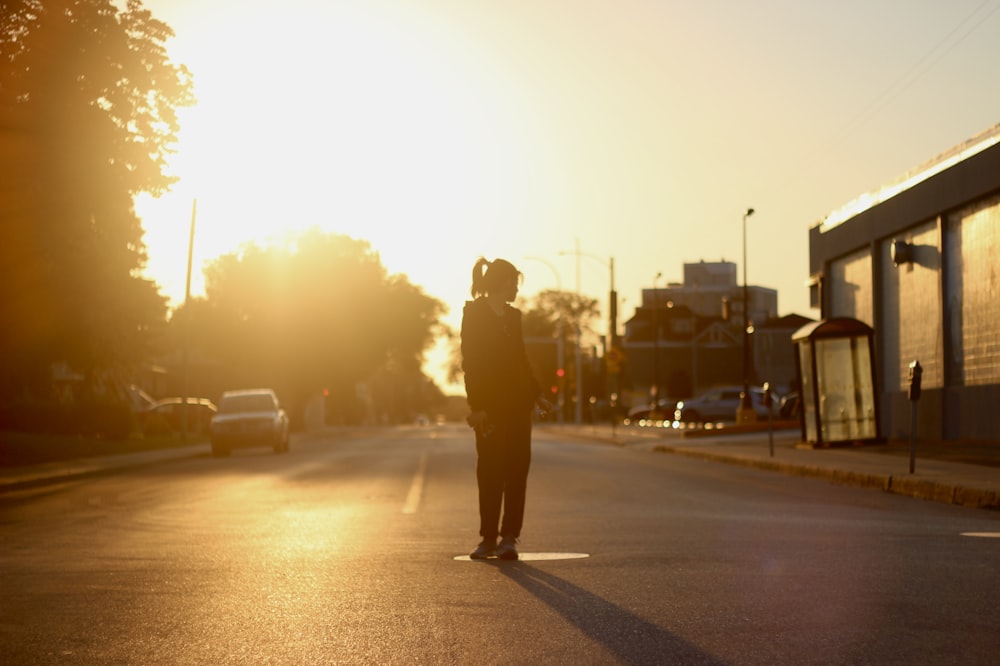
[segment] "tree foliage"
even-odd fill
[[[399,275],[389,275],[367,242],[310,229],[289,246],[263,248],[251,243],[238,252],[220,257],[206,271],[206,301],[176,315],[171,324],[190,327],[191,347],[222,364],[227,389],[261,384],[276,387],[291,402],[301,404],[310,395],[325,389],[331,394],[334,409],[353,404],[356,386],[378,376],[391,377],[399,384],[426,385],[421,369],[424,354],[433,341],[445,306]],[[413,408],[414,401],[399,402],[398,412]],[[344,420],[356,420],[357,414],[342,414]],[[399,413],[389,418],[404,418]]]
[[[591,326],[600,313],[597,300],[572,292],[557,290],[544,290],[522,305],[524,335],[533,338],[557,338],[561,340],[562,358],[556,358],[551,349],[541,349],[534,345],[528,345],[528,355],[543,386],[556,386],[557,392],[547,396],[563,406],[563,419],[573,419],[575,394],[577,345],[584,349],[589,341],[597,338]],[[587,367],[583,367],[581,379],[586,387],[594,381]],[[562,377],[556,375],[557,368],[562,368],[565,373]],[[587,388],[587,395],[593,393]]]
[[[47,374],[52,361],[65,361],[84,373],[138,360],[144,354],[151,330],[165,321],[165,303],[155,284],[138,276],[146,260],[142,226],[133,207],[134,195],[141,192],[161,194],[174,180],[165,173],[165,162],[179,131],[175,108],[193,103],[189,71],[168,61],[164,44],[173,31],[146,11],[138,0],[128,0],[123,11],[108,0],[3,0],[0,4],[0,173],[3,177],[0,212],[0,351],[7,393],[24,393],[27,381]]]
[[[556,290],[543,290],[524,305],[523,325],[526,336],[555,336],[561,333],[573,337],[578,329],[583,337],[593,336],[592,325],[594,321],[600,314],[598,300],[571,292]]]

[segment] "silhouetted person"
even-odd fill
[[[477,464],[481,542],[471,554],[473,559],[484,559],[495,556],[507,560],[518,560],[516,545],[522,528],[527,478],[531,457],[532,408],[537,404],[544,413],[550,409],[549,403],[541,397],[541,389],[530,368],[524,345],[520,311],[508,304],[516,298],[522,274],[510,263],[500,258],[490,262],[480,257],[473,268],[471,292],[474,300],[466,302],[463,313],[461,341],[466,392],[471,412],[467,420],[475,432],[478,459]]]

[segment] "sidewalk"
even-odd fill
[[[773,430],[773,456],[768,430],[739,433],[718,431],[714,434],[702,431],[688,433],[662,428],[601,425],[537,425],[538,431],[556,427],[564,433],[621,446],[675,454],[795,475],[821,478],[836,483],[877,489],[898,494],[973,508],[1000,509],[1000,467],[950,461],[921,455],[921,442],[917,441],[914,472],[910,475],[908,449],[900,456],[897,446],[891,454],[886,452],[886,445],[873,445],[816,449],[799,446],[801,433],[796,429]],[[1000,460],[1000,446],[985,448],[992,460]],[[940,452],[941,445],[931,446],[925,442],[926,447]]]
[[[65,460],[41,464],[0,468],[0,493],[16,490],[69,481],[119,470],[139,468],[160,463],[208,454],[208,448],[203,444],[197,445],[160,449],[127,454]]]

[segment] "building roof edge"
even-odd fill
[[[862,194],[829,214],[815,225],[822,233],[834,228],[865,211],[874,207],[948,169],[1000,143],[1000,123],[999,123],[962,143],[942,153],[878,189]]]

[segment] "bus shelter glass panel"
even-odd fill
[[[814,340],[816,359],[816,387],[819,394],[818,406],[822,431],[821,441],[867,440],[877,438],[874,391],[869,341],[867,337],[818,339]]]
[[[799,344],[798,349],[799,359],[801,396],[800,403],[802,407],[804,422],[804,437],[806,441],[817,442],[817,422],[815,408],[814,380],[812,372],[812,347],[808,344]]]

